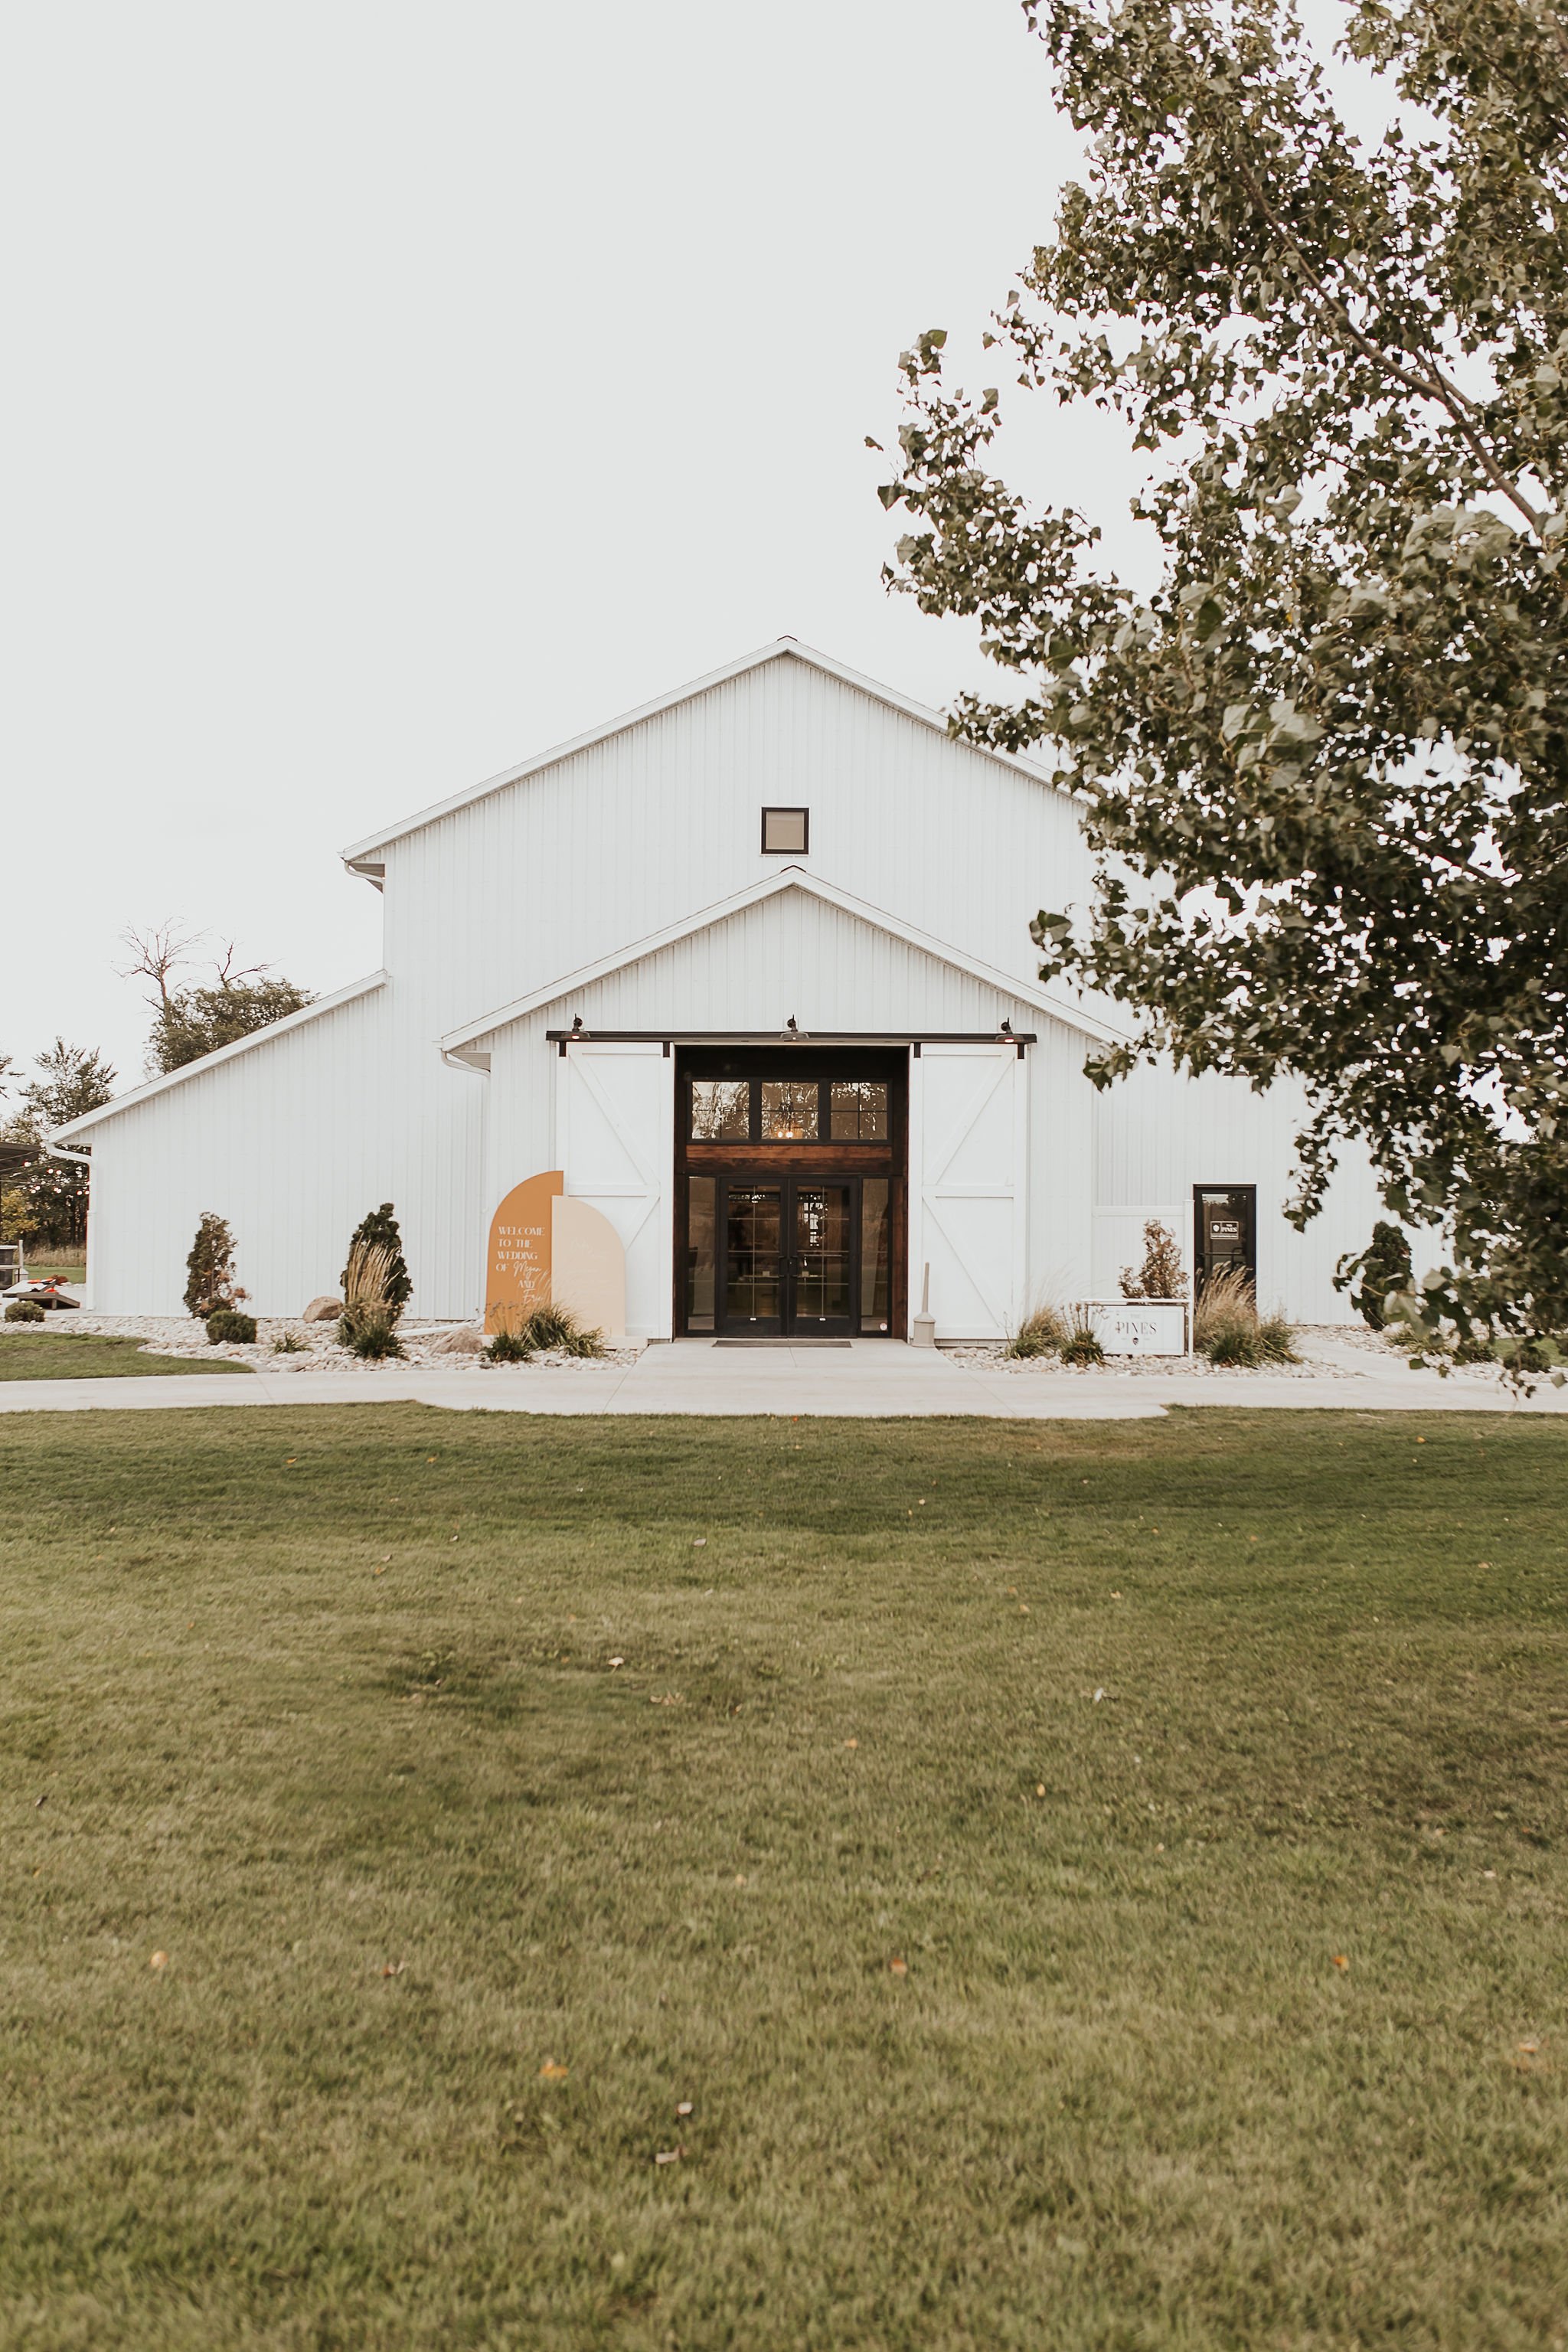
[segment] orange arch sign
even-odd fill
[[[537,1173],[512,1188],[500,1204],[491,1221],[488,1255],[484,1328],[492,1335],[515,1315],[519,1319],[552,1297],[552,1200],[563,1192],[563,1171]]]

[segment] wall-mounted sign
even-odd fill
[[[540,1172],[513,1187],[500,1204],[491,1221],[488,1255],[484,1328],[492,1335],[510,1320],[521,1321],[537,1306],[551,1301],[552,1273],[552,1202],[564,1191],[563,1171]]]

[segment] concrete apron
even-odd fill
[[[1251,1374],[1129,1374],[1010,1370],[883,1341],[858,1341],[846,1348],[769,1345],[753,1352],[701,1340],[648,1347],[631,1365],[450,1370],[389,1367],[347,1372],[273,1372],[0,1382],[0,1412],[414,1402],[451,1409],[563,1414],[888,1417],[974,1416],[1002,1419],[1126,1420],[1161,1417],[1170,1404],[1300,1410],[1568,1412],[1568,1391],[1544,1387],[1518,1405],[1499,1387],[1421,1373],[1345,1347],[1319,1351],[1352,1376],[1316,1380]]]

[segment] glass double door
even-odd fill
[[[856,1328],[856,1181],[791,1175],[772,1179],[727,1178],[719,1187],[719,1331],[730,1337],[847,1337]]]

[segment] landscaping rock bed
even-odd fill
[[[256,1344],[209,1343],[203,1325],[188,1318],[116,1317],[83,1311],[54,1316],[47,1326],[17,1328],[37,1330],[44,1345],[52,1330],[97,1332],[142,1339],[144,1352],[210,1360],[223,1359],[271,1373],[348,1371],[368,1377],[417,1368],[493,1379],[542,1368],[592,1370],[596,1366],[630,1364],[640,1352],[640,1343],[609,1347],[597,1358],[574,1357],[556,1350],[541,1351],[529,1364],[491,1365],[478,1353],[456,1351],[440,1344],[459,1329],[478,1330],[478,1325],[412,1320],[398,1327],[404,1356],[377,1361],[359,1359],[339,1342],[335,1322],[307,1322],[302,1318],[258,1318]],[[288,1334],[299,1343],[296,1350],[276,1353],[274,1343]]]
[[[1205,1378],[1229,1383],[1278,1379],[1352,1381],[1364,1376],[1361,1369],[1341,1365],[1321,1358],[1308,1358],[1299,1363],[1271,1362],[1257,1367],[1218,1366],[1201,1354],[1130,1357],[1108,1356],[1101,1365],[1065,1363],[1055,1356],[1009,1357],[1000,1343],[952,1346],[942,1351],[957,1360],[985,1363],[988,1368],[1026,1378],[1041,1374],[1068,1375],[1089,1381],[1167,1379],[1175,1376]]]

